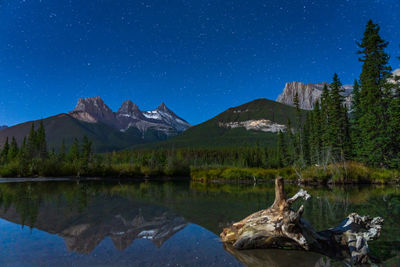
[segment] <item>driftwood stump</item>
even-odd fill
[[[298,249],[317,252],[333,258],[349,260],[353,264],[360,264],[370,262],[369,251],[367,241],[375,239],[379,237],[383,222],[383,218],[379,217],[372,218],[368,216],[361,216],[355,213],[350,214],[341,224],[335,227],[324,231],[316,232],[310,224],[301,217],[304,210],[303,204],[296,212],[290,206],[299,198],[307,199],[311,197],[306,191],[302,189],[291,198],[286,197],[284,189],[284,183],[282,178],[278,177],[275,181],[275,200],[270,208],[256,212],[229,227],[224,229],[220,235],[223,242],[232,244],[235,249],[270,248],[281,248]]]

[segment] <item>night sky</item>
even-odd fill
[[[370,18],[381,26],[381,36],[390,43],[387,51],[391,56],[390,63],[394,69],[400,67],[400,61],[395,57],[400,56],[400,0],[313,1],[203,0],[158,0],[151,1],[113,0],[0,0],[0,124],[11,125],[29,120],[43,118],[73,109],[79,97],[100,96],[113,110],[117,110],[123,100],[130,99],[143,110],[155,109],[163,100],[173,111],[194,125],[212,117],[228,108],[262,97],[275,100],[287,81],[313,82],[330,81],[334,72],[338,73],[343,83],[351,83],[360,74],[356,42],[361,39],[366,23]]]

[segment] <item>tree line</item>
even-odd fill
[[[67,152],[64,140],[57,154],[54,149],[48,152],[48,146],[46,140],[46,132],[42,121],[41,120],[36,130],[33,122],[29,132],[23,140],[20,146],[17,143],[15,137],[11,137],[11,143],[7,137],[4,144],[0,150],[0,176],[7,176],[7,174],[11,176],[32,176],[46,174],[57,175],[57,173],[66,173],[63,171],[57,169],[68,169],[67,173],[74,175],[84,172],[88,169],[93,157],[92,147],[92,143],[85,135],[80,142],[76,137]]]

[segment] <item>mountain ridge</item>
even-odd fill
[[[75,118],[86,122],[93,123],[101,122],[111,126],[121,131],[126,131],[133,126],[143,133],[144,133],[149,129],[155,129],[162,132],[169,136],[182,132],[191,126],[188,122],[178,116],[162,102],[156,109],[148,111],[141,111],[138,106],[130,100],[125,100],[121,105],[117,112],[113,112],[104,102],[99,96],[94,97],[80,98],[74,110],[70,111],[69,114]]]

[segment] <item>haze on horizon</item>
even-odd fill
[[[315,82],[330,81],[334,72],[338,73],[343,83],[348,84],[359,76],[361,64],[358,60],[356,41],[361,39],[366,23],[370,18],[381,26],[381,36],[390,43],[386,51],[391,55],[390,65],[395,69],[400,67],[400,61],[395,58],[400,55],[400,2],[396,0],[378,1],[258,1],[200,1],[176,0],[167,2],[159,0],[137,1],[21,0],[1,0],[0,5],[0,89],[0,125],[11,125],[72,110],[80,97],[99,96],[115,111],[125,99],[130,99],[143,110],[152,110],[162,102],[190,123],[196,124],[206,120],[228,108],[262,97],[275,100],[287,81]]]

